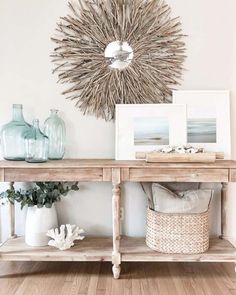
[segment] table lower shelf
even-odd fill
[[[125,238],[121,248],[122,257],[122,261],[148,261],[152,262],[156,261],[163,262],[221,262],[236,262],[236,250],[231,243],[225,240],[217,239],[210,239],[210,248],[206,252],[199,254],[166,254],[154,251],[147,247],[143,238]]]
[[[76,242],[75,246],[67,250],[63,251],[57,249],[53,247],[48,246],[42,247],[36,247],[28,246],[24,241],[24,237],[19,237],[14,239],[10,239],[4,243],[2,247],[0,247],[0,260],[13,261],[21,260],[22,261],[111,261],[112,245],[112,238],[105,237],[101,237],[97,238],[93,237],[85,238],[84,240]]]
[[[47,246],[45,247],[32,247],[25,244],[23,237],[17,237],[19,238],[7,240],[0,248],[0,260],[5,261],[87,261],[111,261],[112,249],[112,238],[108,237],[101,237],[97,238],[93,237],[88,237],[82,241],[80,241],[72,248],[65,251],[61,251],[52,247]],[[206,253],[189,255],[183,254],[164,254],[152,250],[146,246],[144,238],[138,238],[122,237],[121,244],[121,253],[122,261],[183,261],[218,262],[236,262],[236,250],[227,240],[213,239],[210,242],[210,248]]]

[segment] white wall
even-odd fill
[[[11,114],[11,104],[21,102],[24,106],[25,119],[30,122],[36,116],[43,122],[48,115],[50,107],[60,109],[67,126],[67,157],[94,158],[114,158],[114,124],[83,115],[74,107],[73,102],[66,101],[61,94],[62,87],[56,83],[56,77],[51,74],[52,66],[49,55],[53,47],[50,37],[52,36],[59,17],[65,15],[67,11],[67,1],[59,0],[48,0],[35,1],[25,0],[17,1],[0,0],[0,125],[10,120]],[[232,93],[232,137],[235,133],[236,95],[236,0],[230,0],[191,0],[187,1],[179,0],[167,0],[172,7],[174,15],[179,15],[182,20],[184,33],[188,35],[186,39],[188,57],[186,63],[187,70],[184,75],[183,83],[180,89],[230,89]],[[79,193],[73,193],[57,206],[61,222],[75,223],[85,228],[89,234],[111,234],[111,184],[90,184],[82,183]],[[124,233],[134,235],[144,235],[146,200],[138,184],[127,184],[123,189],[125,196],[124,201],[126,210],[125,214]],[[229,208],[231,215],[229,222],[229,235],[236,235],[233,231],[235,219],[233,215],[234,202],[235,185],[231,185],[230,189]],[[214,225],[212,232],[217,233],[219,226],[219,195],[216,194],[214,205],[217,213],[213,221]],[[17,233],[23,233],[24,214],[18,210]],[[2,209],[2,231],[6,236],[6,210]],[[236,156],[236,143],[233,139],[233,155]]]

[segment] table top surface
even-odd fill
[[[0,160],[0,169],[7,169],[11,168],[18,169],[30,169],[34,168],[51,169],[61,169],[92,168],[180,168],[203,168],[227,169],[231,169],[236,168],[236,161],[228,160],[217,160],[213,163],[148,163],[143,160],[131,160],[119,161],[111,159],[65,159],[59,160],[49,161],[45,163],[29,163],[22,161],[12,161]]]

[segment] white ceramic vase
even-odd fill
[[[41,207],[43,208],[37,208],[37,206],[29,207],[28,208],[26,217],[25,234],[25,243],[31,246],[45,246],[47,245],[50,238],[46,236],[46,234],[49,229],[56,228],[58,227],[58,222],[56,209],[54,203],[51,208]]]

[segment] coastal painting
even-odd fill
[[[163,145],[169,145],[169,121],[167,117],[134,117],[133,119],[134,133],[134,145],[137,146]]]
[[[217,128],[216,123],[216,118],[189,118],[187,121],[187,137],[188,143],[216,143],[217,141],[216,132]]]

